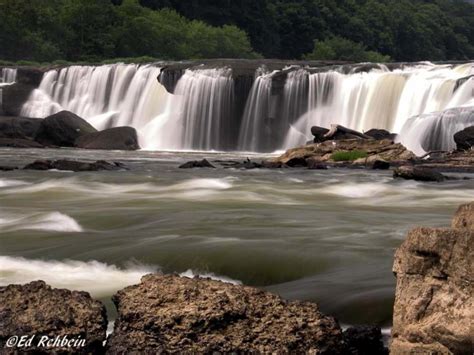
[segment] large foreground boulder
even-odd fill
[[[225,283],[208,279],[193,279],[170,275],[155,275],[144,276],[140,284],[128,287],[118,292],[113,298],[118,310],[118,317],[115,323],[114,330],[107,343],[107,352],[111,354],[146,353],[211,353],[215,352],[228,353],[293,353],[338,354],[343,353],[344,344],[341,329],[335,320],[320,313],[317,305],[311,303],[295,302],[287,302],[275,295],[249,287]]]
[[[61,289],[53,289],[42,281],[36,281],[25,285],[11,285],[4,287],[0,287],[0,353],[4,354],[27,353],[61,353],[94,354],[103,352],[103,342],[106,336],[107,320],[105,306],[100,302],[92,299],[88,293],[84,292]],[[57,338],[59,342],[65,338],[78,341],[63,346],[59,345],[48,349],[40,340],[47,339],[53,341]],[[28,339],[32,339],[31,343],[25,347],[19,346],[18,342],[14,344],[14,335],[20,339],[23,335]]]
[[[416,228],[409,233],[407,238],[396,253],[393,270],[397,278],[396,298],[394,308],[391,350],[391,354],[473,354],[473,335],[474,299],[473,295],[474,271],[474,230],[470,224],[458,223],[459,220],[473,220],[474,202],[461,208],[455,217],[453,223],[456,229],[438,228]]]
[[[456,142],[457,150],[461,151],[473,149],[471,148],[474,147],[474,126],[470,126],[461,131],[457,132],[454,136],[454,141]]]
[[[138,137],[135,128],[131,127],[116,127],[108,129],[99,132],[95,132],[83,135],[77,138],[74,145],[79,148],[88,149],[111,150],[135,150],[140,149],[138,142]]]
[[[95,128],[86,121],[70,111],[62,111],[47,117],[42,121],[35,138],[38,142],[46,146],[50,146],[71,147],[75,146],[75,141],[81,136],[92,133],[97,132]]]

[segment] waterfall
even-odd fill
[[[17,73],[17,69],[11,68],[2,68],[1,72],[0,81],[0,87],[3,86],[13,84],[16,80]]]
[[[399,140],[409,148],[419,153],[434,146],[440,149],[453,148],[452,133],[472,124],[469,108],[474,107],[474,64],[452,65],[436,65],[428,63],[389,67],[378,65],[352,68],[336,67],[326,69],[294,66],[271,71],[264,67],[256,69],[252,86],[248,85],[245,92],[236,89],[236,77],[241,74],[230,67],[206,68],[198,66],[184,70],[171,95],[157,80],[161,68],[151,65],[118,64],[98,66],[74,66],[46,72],[38,89],[34,90],[21,112],[23,116],[41,118],[62,110],[72,111],[87,120],[98,129],[126,125],[135,127],[139,133],[140,145],[146,150],[230,150],[267,152],[301,145],[312,139],[310,129],[314,125],[327,127],[331,124],[339,124],[361,131],[377,127],[399,134]],[[14,69],[2,69],[2,81],[14,79]],[[246,81],[252,80],[252,76],[245,76]]]

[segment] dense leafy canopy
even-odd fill
[[[460,0],[204,0],[0,0],[0,59],[47,61],[62,59],[73,61],[99,61],[107,58],[148,56],[163,59],[183,59],[229,57],[251,58],[260,55],[285,59],[336,59],[362,61],[466,60],[474,57],[474,5]]]

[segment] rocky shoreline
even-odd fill
[[[380,329],[373,327],[354,327],[343,331],[335,318],[320,313],[317,304],[306,302],[288,302],[273,294],[250,287],[202,278],[188,278],[175,275],[150,274],[143,277],[140,284],[130,286],[117,292],[112,299],[119,312],[112,333],[106,338],[107,320],[105,306],[85,292],[54,289],[39,280],[25,285],[11,285],[0,288],[0,354],[27,353],[102,353],[113,354],[144,353],[297,353],[324,354],[386,354],[388,350],[383,347]],[[474,278],[474,201],[460,207],[455,216],[451,228],[414,228],[396,252],[393,269],[397,279],[397,284],[390,349],[392,354],[471,354],[473,344],[471,322],[473,308],[472,289]],[[31,342],[21,348],[10,339],[22,336]],[[45,347],[40,339],[58,340],[54,347]]]

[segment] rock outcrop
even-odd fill
[[[386,139],[382,140],[368,139],[351,139],[347,140],[337,140],[311,144],[304,146],[287,150],[283,155],[269,160],[263,165],[276,167],[285,166],[307,166],[309,159],[317,161],[319,163],[334,162],[331,155],[336,152],[341,152],[362,151],[367,153],[367,157],[355,162],[355,164],[364,165],[372,165],[376,160],[390,162],[401,162],[409,160],[416,159],[416,156],[402,145]]]
[[[393,178],[400,178],[408,180],[412,180],[428,182],[441,182],[446,180],[446,177],[440,173],[423,167],[409,166],[402,166],[395,169],[393,173]]]
[[[107,320],[105,306],[100,302],[92,299],[88,293],[84,292],[61,289],[53,289],[42,281],[36,281],[25,285],[11,285],[4,287],[0,287],[0,353],[7,354],[30,353],[34,354],[45,353],[61,353],[94,354],[103,352],[103,342],[106,336]],[[41,342],[44,336],[48,339],[68,339],[85,340],[81,343],[73,343],[69,346],[56,346],[52,348],[45,348]],[[6,341],[14,336],[20,337],[25,336],[33,339],[30,345],[25,347],[17,347],[12,343]]]
[[[215,352],[228,353],[292,353],[337,354],[343,353],[344,343],[341,329],[335,320],[320,313],[317,305],[311,303],[295,302],[287,302],[275,295],[249,287],[225,283],[208,279],[193,279],[170,275],[154,275],[144,276],[140,284],[128,287],[118,292],[113,298],[118,310],[118,317],[115,323],[114,330],[107,342],[107,352],[111,354],[144,353],[211,353]]]
[[[0,116],[0,138],[21,139],[34,139],[42,121],[41,119],[20,117],[10,117]]]
[[[95,128],[86,121],[73,113],[68,111],[62,111],[47,117],[41,121],[41,124],[35,136],[35,140],[46,146],[73,147],[75,146],[75,141],[81,136],[92,133],[97,132]]]
[[[474,230],[472,222],[474,218],[474,202],[460,207],[453,221],[453,228],[416,228],[409,233],[406,240],[396,252],[393,270],[397,278],[396,298],[394,308],[391,350],[391,354],[473,354],[473,339],[474,299],[473,294],[474,272]]]
[[[135,150],[140,149],[136,130],[132,127],[116,127],[108,129],[99,132],[95,132],[83,135],[82,135],[75,140],[75,146],[79,148],[87,149],[110,150]]]
[[[454,140],[456,143],[457,150],[461,151],[473,149],[471,148],[474,147],[474,126],[470,126],[461,131],[457,132],[454,136]]]
[[[103,160],[99,160],[95,162],[88,162],[69,160],[38,160],[27,165],[22,169],[27,170],[50,170],[54,169],[58,170],[67,171],[81,172],[86,171],[110,171],[121,170],[125,169],[124,165],[118,162],[110,163]]]

